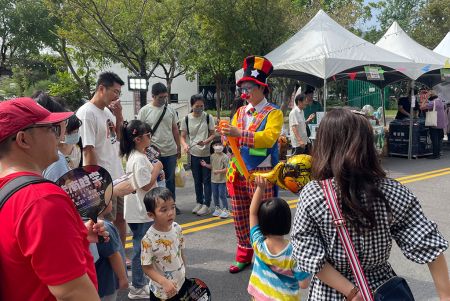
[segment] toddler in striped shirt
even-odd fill
[[[248,287],[248,293],[256,300],[261,300],[266,301],[273,300],[298,301],[300,297],[300,288],[307,288],[309,284],[309,278],[310,274],[299,270],[295,261],[292,257],[292,246],[290,242],[283,237],[290,232],[291,224],[291,213],[289,205],[283,199],[277,198],[271,198],[266,200],[262,200],[263,192],[268,181],[261,177],[256,177],[255,182],[257,187],[252,200],[250,208],[250,241],[254,250],[255,258],[253,268]]]

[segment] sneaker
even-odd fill
[[[206,215],[210,213],[209,207],[205,205],[201,205],[201,208],[197,211],[197,215],[200,216]]]
[[[215,210],[212,214],[212,216],[219,217],[222,213],[222,212],[221,208],[220,208],[216,206],[215,209]]]
[[[227,209],[223,209],[221,214],[219,216],[220,218],[225,219],[229,217],[229,213]]]
[[[128,298],[131,299],[149,299],[150,297],[149,287],[147,285],[141,288],[135,288],[134,286],[130,285],[129,288]]]
[[[199,203],[198,202],[194,208],[193,208],[192,212],[193,214],[197,214],[197,213],[202,206],[203,205]]]

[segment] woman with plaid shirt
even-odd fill
[[[395,274],[388,261],[392,245],[392,239],[396,242],[406,257],[412,261],[422,264],[427,263],[441,300],[450,300],[450,285],[447,264],[443,253],[448,247],[448,243],[437,229],[437,225],[426,218],[417,199],[405,186],[387,177],[378,160],[374,146],[372,129],[365,117],[345,109],[336,109],[327,113],[320,125],[314,147],[312,172],[315,180],[308,183],[301,192],[292,232],[293,256],[297,261],[300,269],[315,275],[311,282],[308,300],[363,300],[355,285],[355,280],[343,247],[340,241],[319,181],[332,177],[346,224],[369,285],[373,291]]]

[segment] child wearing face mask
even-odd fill
[[[79,129],[81,127],[82,123],[80,119],[78,119],[76,115],[72,115],[68,120],[66,129],[66,133],[63,140],[59,145],[59,149],[61,153],[65,156],[67,163],[70,169],[73,169],[82,166],[82,153],[81,148],[82,150],[80,138]]]
[[[206,167],[211,169],[211,183],[213,200],[215,205],[215,210],[212,215],[218,217],[225,219],[229,217],[230,213],[228,207],[227,195],[226,182],[226,173],[228,165],[228,156],[224,152],[224,147],[220,139],[215,139],[211,147],[211,164],[208,164],[204,161],[201,162],[202,166]]]

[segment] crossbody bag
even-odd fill
[[[155,135],[155,133],[159,126],[167,110],[167,103],[166,106],[165,104],[162,112],[159,118],[155,124],[152,128],[152,135]],[[147,115],[146,119],[148,118],[151,113],[151,112]]]
[[[405,279],[399,276],[395,276],[389,279],[375,290],[373,293],[368,284],[367,279],[362,268],[351,238],[347,228],[346,223],[338,203],[336,193],[332,185],[331,179],[321,181],[323,190],[327,204],[332,216],[332,218],[337,230],[339,238],[343,246],[358,287],[364,300],[365,301],[414,301],[414,298],[410,289]]]

